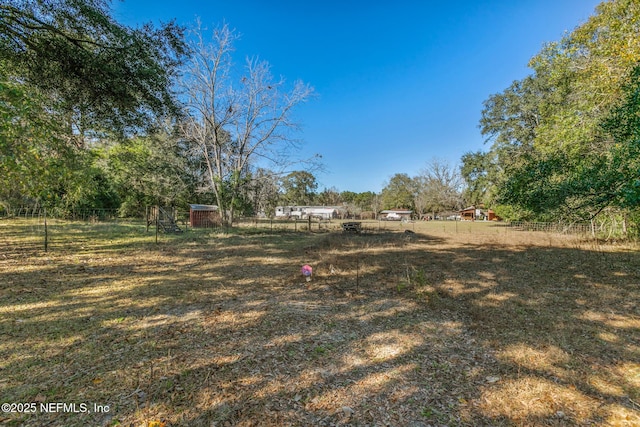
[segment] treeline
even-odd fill
[[[111,18],[108,0],[6,0],[0,6],[0,204],[4,206],[36,205],[71,211],[86,209],[119,209],[122,216],[138,215],[147,205],[160,203],[185,208],[188,203],[217,204],[228,223],[237,215],[273,214],[276,205],[345,205],[354,213],[404,207],[430,216],[475,204],[493,208],[500,217],[514,220],[587,221],[608,216],[624,222],[637,234],[640,216],[640,3],[636,0],[614,0],[601,3],[593,16],[559,41],[547,44],[530,62],[532,74],[485,100],[480,125],[489,149],[462,155],[460,168],[434,159],[415,177],[402,173],[394,175],[379,194],[319,189],[315,176],[320,156],[300,157],[292,112],[313,95],[313,88],[304,83],[272,78],[267,62],[249,59],[239,68],[231,58],[237,35],[225,25],[208,32],[196,26],[188,39],[183,28],[174,23],[129,28]]]
[[[0,4],[0,202],[8,210],[14,205],[34,204],[68,212],[91,208],[118,208],[123,215],[140,214],[146,205],[158,203],[185,207],[187,202],[216,203],[227,222],[232,222],[235,214],[263,208],[264,200],[279,192],[278,181],[297,166],[313,170],[317,160],[297,158],[292,111],[311,96],[313,89],[305,83],[273,78],[265,61],[247,59],[243,66],[235,67],[231,55],[237,35],[225,25],[208,32],[196,26],[185,39],[185,29],[170,22],[158,28],[148,24],[136,29],[125,26],[112,19],[108,0],[9,0]]]
[[[320,157],[302,158],[297,155],[296,125],[290,112],[312,95],[313,89],[304,83],[272,78],[267,62],[248,59],[242,67],[235,67],[232,55],[237,35],[225,25],[206,33],[198,24],[185,39],[185,29],[172,23],[157,28],[149,24],[137,29],[121,25],[111,17],[108,0],[73,1],[69,0],[10,0],[0,5],[0,168],[0,203],[6,212],[18,206],[38,206],[51,208],[62,214],[95,209],[117,209],[123,217],[140,215],[148,205],[161,204],[187,209],[189,203],[217,204],[227,223],[238,215],[274,214],[276,205],[342,205],[351,213],[374,212],[387,208],[411,208],[420,213],[460,207],[459,183],[448,182],[456,168],[434,162],[432,171],[412,178],[402,174],[395,175],[381,193],[341,191],[334,188],[319,190],[314,174]]]
[[[614,0],[601,3],[591,18],[557,42],[547,44],[530,62],[531,74],[485,100],[480,126],[490,145],[489,150],[465,154],[462,158],[462,172],[467,185],[466,195],[470,203],[483,203],[493,206],[501,217],[515,219],[587,221],[604,216],[616,217],[636,228],[640,222],[640,4],[637,0]]]
[[[426,163],[425,167],[414,177],[401,173],[393,175],[379,193],[369,191],[360,193],[349,191],[340,191],[335,188],[326,188],[321,191],[317,191],[318,186],[315,177],[309,172],[297,171],[285,176],[280,182],[280,191],[273,194],[272,200],[281,205],[308,205],[343,206],[349,214],[359,215],[366,211],[373,215],[384,209],[408,209],[413,211],[415,217],[426,216],[437,217],[440,213],[458,211],[464,204],[464,185],[462,177],[456,165],[452,165],[442,160],[435,158]],[[262,212],[273,212],[268,209],[263,209]]]
[[[137,190],[140,174],[131,175],[131,183],[123,183],[114,163],[105,163],[117,159],[119,153],[136,152],[138,144],[147,144],[150,150],[158,147],[155,136],[139,138],[135,135],[157,135],[163,133],[159,125],[165,118],[178,117],[181,109],[175,95],[170,89],[179,68],[186,57],[187,49],[183,36],[184,29],[171,23],[158,28],[149,25],[136,29],[126,27],[112,20],[107,0],[70,1],[26,0],[7,0],[0,5],[0,202],[5,206],[29,204],[70,209],[87,207],[106,208],[117,207],[122,200],[121,186]]]

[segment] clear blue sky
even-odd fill
[[[115,0],[113,4],[114,17],[120,22],[134,26],[149,22],[166,22],[172,19],[183,25],[192,25],[198,16],[204,25],[212,27],[225,22],[242,35],[236,46],[236,62],[243,63],[245,56],[258,56],[271,64],[273,74],[291,81],[300,79],[315,87],[318,96],[298,109],[295,115],[304,128],[299,134],[305,155],[321,154],[327,171],[316,174],[320,188],[335,187],[342,191],[380,191],[392,175],[402,172],[414,177],[434,156],[457,165],[463,153],[486,148],[478,127],[483,101],[530,73],[526,63],[548,42],[556,41],[593,15],[597,0],[519,0],[399,1],[237,0],[221,1]]]

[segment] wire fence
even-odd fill
[[[505,223],[505,226],[515,230],[552,233],[590,236],[607,238],[623,236],[627,234],[627,225],[621,222],[602,221],[598,222],[595,221],[587,223],[563,223],[541,222],[513,222]]]
[[[89,247],[92,239],[98,240],[108,236],[124,240],[133,238],[155,243],[164,232],[143,213],[137,218],[121,218],[115,209],[92,209],[63,212],[35,207],[23,207],[0,213],[0,256],[18,251],[49,250],[58,248],[79,249]],[[498,234],[524,232],[533,232],[583,236],[589,238],[625,238],[628,229],[625,223],[608,221],[581,223],[462,221],[402,221],[356,220],[362,225],[358,227],[363,233],[398,232],[410,231],[427,234],[433,233],[442,234],[466,233],[473,234]],[[308,218],[304,219],[288,218],[290,219],[249,217],[235,218],[232,228],[217,223],[208,228],[193,228],[188,211],[175,211],[175,221],[182,235],[191,236],[206,233],[254,231],[264,233],[295,232],[342,232],[342,222],[354,220]]]
[[[530,222],[514,221],[512,222],[488,222],[493,227],[505,228],[516,231],[528,231],[578,235],[607,236],[618,236],[628,234],[627,226],[624,222],[608,221],[598,221],[578,223],[554,222]],[[86,209],[74,210],[46,209],[42,207],[23,206],[11,209],[0,210],[0,219],[28,219],[43,222],[45,218],[93,223],[106,222],[115,222],[132,219],[121,217],[117,209]],[[341,223],[349,220],[337,218],[328,219],[312,218],[297,219],[291,218],[237,217],[233,223],[233,227],[261,229],[275,231],[341,230]],[[469,224],[487,224],[487,221],[393,221],[371,220],[355,220],[362,222],[364,229],[372,231],[379,230],[416,229],[415,224],[445,224],[441,227],[435,226],[430,228],[441,228],[446,231],[450,229],[469,228]],[[174,210],[176,222],[186,228],[191,228],[189,211]],[[224,228],[220,223],[210,222],[204,228]],[[148,217],[148,210],[140,212],[136,219],[142,220]],[[475,226],[476,230],[481,231],[481,227]]]
[[[10,219],[8,218],[35,219],[40,219],[46,217],[58,219],[63,219],[75,221],[100,222],[111,221],[117,221],[120,217],[118,209],[83,209],[77,210],[49,209],[42,207],[30,207],[19,207],[8,209],[4,209],[0,211],[0,218]]]
[[[410,230],[416,232],[431,233],[429,232],[456,233],[495,234],[514,232],[535,232],[603,238],[622,237],[627,236],[628,232],[627,225],[620,222],[603,221],[587,223],[537,222],[508,222],[486,221],[450,221],[446,220],[430,221],[394,221],[372,220],[355,220],[361,223],[363,231],[368,232],[401,231]],[[235,227],[277,231],[341,231],[343,222],[353,220],[333,219],[328,220],[312,219],[279,219],[257,218],[240,218],[233,222]]]

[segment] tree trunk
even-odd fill
[[[228,226],[233,226],[234,217],[235,213],[235,207],[234,209],[235,202],[235,198],[236,197],[232,198],[229,210],[228,222]]]

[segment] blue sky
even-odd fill
[[[478,127],[483,101],[530,73],[526,63],[548,42],[556,41],[589,18],[599,1],[593,0],[574,0],[376,1],[277,1],[210,1],[126,0],[113,2],[114,17],[120,22],[134,26],[149,22],[166,22],[172,19],[183,25],[192,25],[198,16],[204,25],[214,27],[225,22],[242,36],[236,43],[236,62],[242,64],[246,56],[258,56],[271,64],[273,76],[283,76],[289,81],[301,79],[315,88],[317,96],[296,110],[295,116],[303,127],[297,137],[303,141],[303,155],[321,154],[326,172],[315,173],[321,188],[335,187],[342,191],[380,191],[393,174],[406,173],[414,177],[434,157],[457,165],[463,153],[487,148]]]

